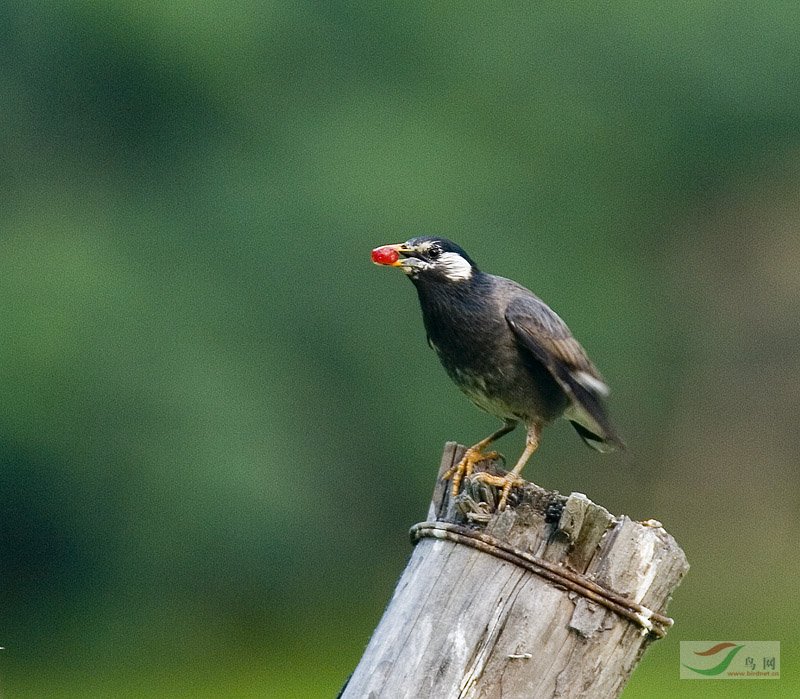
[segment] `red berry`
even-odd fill
[[[372,250],[371,254],[371,258],[374,263],[382,265],[392,265],[397,262],[399,258],[399,254],[393,246],[383,246]]]

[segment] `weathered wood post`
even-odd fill
[[[596,699],[618,697],[648,644],[666,633],[673,621],[664,615],[670,596],[689,567],[683,551],[657,521],[635,522],[624,516],[616,518],[578,492],[566,497],[528,483],[518,500],[501,513],[494,513],[495,491],[471,479],[455,501],[441,475],[461,457],[464,447],[447,443],[427,521],[412,527],[413,554],[358,666],[341,694],[343,699],[441,699],[585,697]]]

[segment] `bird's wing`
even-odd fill
[[[565,414],[571,421],[586,429],[576,428],[584,440],[595,448],[608,448],[621,447],[622,443],[609,419],[602,400],[608,393],[608,388],[581,345],[574,338],[563,320],[542,301],[529,292],[512,298],[505,311],[505,317],[521,347],[528,352],[547,369],[572,402]]]
[[[531,294],[514,298],[507,306],[505,317],[520,343],[530,352],[558,379],[561,367],[578,375],[585,374],[587,377],[580,376],[596,393],[605,394],[608,390],[602,378],[582,347],[572,335],[564,321],[542,301]]]

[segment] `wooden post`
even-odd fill
[[[447,443],[427,521],[412,528],[413,554],[358,666],[340,696],[344,699],[442,699],[584,697],[599,699],[618,697],[649,642],[664,635],[673,622],[664,615],[670,596],[689,567],[682,549],[657,521],[634,522],[624,515],[616,518],[578,492],[566,497],[529,483],[503,513],[494,512],[495,490],[469,478],[460,496],[451,500],[449,482],[442,481],[442,474],[463,455],[463,446]]]

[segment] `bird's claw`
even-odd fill
[[[501,512],[505,509],[510,492],[515,487],[524,487],[525,481],[514,473],[510,472],[503,476],[498,476],[485,472],[475,473],[474,478],[485,484],[496,487],[500,489],[500,498],[496,511]]]
[[[452,497],[456,497],[459,492],[461,484],[464,478],[472,475],[475,469],[475,464],[485,460],[490,460],[502,458],[500,454],[494,451],[485,453],[479,449],[473,448],[468,448],[459,462],[446,471],[443,475],[444,480],[452,479]]]

